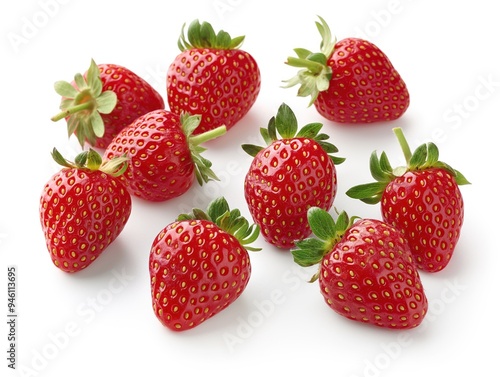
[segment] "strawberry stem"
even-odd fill
[[[405,137],[401,128],[397,127],[392,129],[397,138],[402,150],[407,164],[409,164],[410,160],[411,160],[412,154],[410,147]]]
[[[72,115],[84,110],[91,110],[94,105],[93,101],[90,101],[70,107],[52,117],[51,120],[55,122],[67,117],[68,116]]]
[[[210,140],[214,139],[223,135],[226,133],[226,126],[223,125],[211,130],[205,132],[201,134],[195,135],[190,137],[190,141],[191,145],[196,146],[197,146],[206,142]]]

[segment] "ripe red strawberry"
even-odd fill
[[[251,145],[242,145],[243,149],[254,158],[246,175],[244,183],[245,197],[254,221],[259,225],[266,241],[280,248],[291,248],[295,241],[306,237],[311,233],[307,222],[307,210],[312,206],[330,209],[336,196],[337,186],[336,166],[345,160],[329,155],[338,151],[334,145],[327,142],[328,135],[319,133],[322,127],[320,123],[308,124],[298,131],[297,119],[292,111],[286,104],[282,104],[277,113],[269,122],[268,129],[262,128],[261,133],[267,145],[265,148]]]
[[[256,61],[249,53],[239,49],[244,40],[243,36],[232,39],[228,33],[221,31],[217,34],[209,23],[195,20],[189,26],[186,39],[183,27],[178,44],[181,52],[174,60],[167,71],[167,101],[172,112],[179,114],[185,112],[202,115],[202,121],[195,133],[200,133],[224,125],[229,130],[248,112],[255,102],[260,90],[261,80],[260,71]]]
[[[40,199],[40,217],[42,229],[44,233],[48,250],[55,266],[63,271],[71,273],[79,271],[87,267],[115,240],[125,227],[131,212],[131,196],[117,177],[125,171],[127,158],[123,157],[102,164],[101,156],[94,150],[85,151],[76,157],[74,163],[65,160],[55,148],[52,154],[55,161],[63,166],[62,170],[52,176],[45,186]]]
[[[247,250],[255,251],[259,249],[248,246],[258,238],[259,230],[257,226],[249,224],[238,210],[230,210],[226,200],[219,198],[210,203],[206,213],[198,209],[193,210],[192,214],[180,215],[178,219],[161,230],[152,244],[149,263],[153,309],[160,322],[171,330],[180,331],[191,329],[202,323],[227,307],[239,297],[247,286],[251,273],[251,264]]]
[[[54,86],[57,93],[63,97],[60,106],[61,112],[52,118],[54,122],[66,117],[68,128],[68,135],[75,133],[82,147],[86,141],[92,146],[104,149],[118,133],[122,129],[143,114],[156,109],[161,109],[165,107],[163,98],[150,84],[127,68],[114,64],[96,64],[92,59],[90,67],[84,75],[76,74],[73,82],[57,81]]]
[[[288,57],[287,64],[294,67],[302,68],[296,76],[287,81],[286,87],[290,87],[300,84],[298,96],[306,97],[311,96],[310,106],[313,102],[317,110],[324,117],[335,122],[346,123],[368,123],[393,120],[402,116],[409,106],[409,94],[405,83],[388,58],[379,48],[369,41],[356,38],[346,38],[337,43],[324,19],[319,16],[321,23],[315,22],[322,38],[320,53],[314,53],[305,49],[295,49],[297,57]]]
[[[118,134],[108,146],[104,154],[107,159],[126,154],[130,160],[127,171],[122,177],[127,187],[132,194],[150,201],[164,201],[182,195],[192,186],[195,175],[200,185],[213,179],[217,180],[215,173],[210,169],[211,163],[200,155],[204,150],[200,144],[226,133],[225,126],[194,136],[193,131],[200,125],[200,116],[178,115],[166,110],[155,110],[138,118]]]
[[[317,208],[311,208],[308,212],[308,220],[315,236],[298,242],[292,253],[296,262],[302,266],[310,266],[320,263],[319,271],[311,281],[319,279],[320,290],[328,306],[341,315],[352,320],[392,329],[407,329],[417,327],[424,318],[429,305],[413,258],[407,241],[397,229],[386,223],[375,219],[359,219],[349,218],[345,212],[340,213],[336,223],[327,211]]]
[[[459,239],[464,217],[464,201],[458,186],[469,183],[461,173],[439,160],[439,152],[437,146],[432,143],[423,144],[412,153],[401,129],[396,127],[394,131],[399,141],[406,159],[407,166],[392,169],[386,154],[382,153],[379,159],[374,151],[371,156],[370,163],[371,172],[376,182],[356,186],[347,191],[347,195],[370,204],[381,203],[381,211],[384,220],[402,231],[409,243],[419,268],[429,272],[441,271],[449,263]]]

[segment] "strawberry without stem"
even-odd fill
[[[217,176],[211,169],[211,162],[201,156],[205,149],[199,145],[226,132],[225,126],[195,136],[193,134],[200,123],[201,117],[184,114],[180,116],[166,110],[155,110],[140,117],[120,132],[111,142],[105,152],[106,159],[111,159],[120,155],[126,154],[130,160],[128,168],[123,177],[129,191],[134,195],[150,201],[165,201],[184,194],[192,185],[195,177],[200,185],[211,180],[218,180]]]
[[[336,222],[326,211],[313,207],[308,212],[308,221],[315,236],[298,242],[292,252],[295,261],[302,266],[320,265],[318,272],[311,281],[319,279],[320,290],[328,306],[341,315],[349,319],[391,329],[405,329],[417,327],[424,318],[429,305],[414,261],[407,241],[399,231],[390,225],[375,219],[361,219],[349,218],[345,212],[340,213]]]
[[[117,177],[125,171],[127,159],[123,156],[103,164],[99,154],[93,150],[86,151],[77,156],[74,163],[66,161],[55,148],[52,154],[55,161],[62,165],[63,169],[51,177],[45,186],[40,199],[40,217],[42,229],[44,233],[48,250],[55,266],[66,272],[77,272],[87,267],[115,240],[125,227],[131,212],[131,199],[130,195]]]
[[[314,53],[303,48],[294,49],[298,57],[289,57],[286,63],[291,66],[301,68],[297,75],[286,81],[288,87],[300,85],[298,95],[304,97],[311,96],[311,100],[309,105],[313,104],[321,115],[330,120],[342,123],[368,123],[394,120],[402,116],[409,106],[409,95],[406,85],[386,55],[376,46],[372,43],[358,38],[347,38],[337,42],[331,34],[329,27],[324,19],[319,16],[320,22],[315,22],[322,38],[320,53]]]
[[[229,34],[223,31],[216,34],[212,26],[206,22],[201,23],[197,19],[188,26],[187,39],[184,33],[184,25],[178,45],[182,52],[174,59],[167,72],[167,97],[170,108],[174,113],[180,114],[184,112],[203,115],[199,129],[194,133],[201,133],[223,125],[229,130],[248,112],[255,102],[260,90],[261,78],[259,68],[254,58],[247,52],[239,49],[245,37],[231,38]]]
[[[423,144],[412,153],[401,129],[396,127],[394,131],[403,150],[408,165],[393,169],[384,151],[379,159],[374,151],[370,159],[370,167],[371,173],[376,182],[356,186],[347,191],[347,195],[370,204],[381,203],[381,211],[384,220],[402,231],[409,243],[419,268],[429,272],[438,272],[448,265],[459,239],[464,217],[464,202],[459,186],[470,183],[461,173],[439,160],[439,152],[437,146],[432,143]]]
[[[311,233],[306,218],[308,207],[315,206],[330,210],[336,195],[337,187],[336,165],[342,163],[345,159],[329,155],[338,151],[334,145],[326,141],[330,136],[320,133],[323,124],[311,123],[298,130],[297,120],[293,112],[286,104],[282,104],[278,110],[277,115],[271,118],[267,129],[261,127],[261,134],[268,146],[264,147],[245,144],[241,147],[254,158],[244,180],[245,198],[254,221],[260,226],[264,237],[268,242],[280,248],[291,248],[296,240],[305,238]]]
[[[171,330],[178,331],[188,330],[197,326],[226,308],[240,296],[246,287],[250,278],[251,266],[247,250],[254,251],[261,250],[250,246],[259,236],[259,226],[250,225],[238,210],[230,210],[227,201],[222,197],[210,203],[206,213],[197,208],[190,214],[179,215],[178,219],[161,230],[152,244],[149,263],[153,309],[160,322]]]
[[[73,82],[57,81],[54,86],[57,93],[63,97],[60,106],[61,112],[52,118],[54,122],[66,117],[68,128],[68,136],[75,133],[82,147],[86,141],[92,146],[105,149],[118,132],[140,116],[152,110],[164,108],[164,102],[162,97],[150,84],[127,68],[114,64],[96,64],[92,59],[90,67],[84,75],[76,74]]]

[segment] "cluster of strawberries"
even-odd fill
[[[255,224],[251,224],[222,197],[214,199],[206,210],[196,208],[164,227],[152,242],[149,263],[153,309],[159,320],[170,329],[180,331],[195,327],[228,306],[242,294],[250,279],[251,265],[248,251],[261,250],[250,245],[261,235],[267,243],[290,252],[300,266],[320,265],[311,281],[318,279],[322,295],[331,308],[347,318],[388,328],[403,329],[419,326],[427,311],[427,301],[418,271],[437,272],[446,267],[457,245],[464,217],[464,204],[458,185],[469,183],[462,174],[439,160],[438,148],[432,143],[421,145],[412,152],[400,128],[393,128],[408,164],[393,169],[385,153],[371,155],[370,168],[375,182],[356,186],[347,191],[347,195],[370,204],[380,203],[382,220],[350,217],[342,210],[335,219],[329,214],[337,192],[336,166],[345,160],[334,155],[338,150],[321,131],[323,124],[311,123],[299,128],[295,114],[283,103],[265,128],[259,128],[265,146],[242,145],[253,158],[244,182],[245,199]],[[122,232],[132,212],[132,195],[151,201],[165,201],[183,194],[197,181],[201,184],[217,178],[203,152],[202,144],[227,132],[251,109],[259,93],[261,84],[259,67],[251,55],[240,49],[244,37],[231,38],[224,30],[216,34],[209,23],[196,21],[190,24],[186,37],[183,27],[178,44],[181,50],[166,74],[168,111],[162,96],[143,79],[121,65],[92,63],[86,74],[76,74],[73,82],[57,81],[54,88],[62,98],[60,112],[53,120],[66,119],[69,135],[76,135],[83,151],[71,162],[54,149],[52,155],[63,168],[46,183],[40,199],[40,220],[52,262],[61,270],[71,273],[87,268]],[[286,82],[286,87],[299,85],[298,96],[308,96],[320,114],[330,121],[357,124],[393,120],[401,117],[409,106],[409,95],[405,84],[385,54],[369,41],[349,37],[336,43],[325,20],[320,18],[316,25],[322,37],[320,53],[298,48],[286,63],[300,69],[297,75]],[[103,149],[102,155],[93,148]]]

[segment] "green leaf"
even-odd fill
[[[325,250],[325,244],[323,241],[313,238],[308,238],[303,240],[296,243],[296,248],[292,249],[291,252],[295,262],[299,265],[304,267],[308,267],[317,264],[321,261],[327,250]]]
[[[99,112],[95,111],[90,115],[90,121],[92,126],[92,130],[95,136],[100,137],[104,135],[105,130],[105,126],[102,118]]]
[[[246,218],[242,216],[240,211],[236,209],[231,210],[227,201],[224,197],[219,197],[210,202],[207,209],[206,217],[221,229],[234,236],[247,251],[258,251],[261,249],[259,248],[248,246],[256,240],[260,234],[260,228],[254,224],[250,225]],[[196,217],[200,218],[201,214]]]
[[[458,185],[463,185],[470,184],[472,183],[468,181],[462,173],[457,170],[454,169],[455,174],[455,178],[456,182]]]
[[[325,66],[327,63],[327,57],[322,53],[312,53],[306,58],[310,61],[318,63],[322,66]]]
[[[333,53],[336,42],[336,38],[332,36],[331,32],[326,21],[319,16],[320,22],[315,22],[321,37],[320,52],[315,53],[303,48],[297,48],[293,50],[297,55],[297,57],[288,57],[285,63],[291,67],[301,68],[294,77],[284,81],[286,89],[299,84],[297,95],[303,97],[310,96],[309,107],[315,102],[319,93],[328,89],[332,76],[332,70],[326,63]]]
[[[182,113],[180,116],[180,120],[182,129],[184,133],[187,137],[190,137],[199,125],[201,121],[201,116],[199,115],[191,115],[187,113]]]
[[[97,65],[93,59],[92,58],[91,63],[89,68],[87,71],[87,81],[88,85],[91,90],[93,97],[95,98],[99,97],[102,91],[102,81],[101,81],[99,69]]]
[[[230,34],[222,30],[221,30],[216,33],[211,24],[207,22],[200,23],[198,19],[191,22],[188,28],[187,34],[185,34],[185,23],[182,27],[180,36],[178,40],[178,46],[181,51],[184,51],[195,48],[231,49],[238,49],[244,41],[245,36],[240,36],[235,38],[231,38]]]
[[[410,170],[414,170],[419,168],[425,165],[427,158],[427,146],[426,144],[422,144],[414,151],[408,163],[408,167]]]
[[[316,207],[311,207],[308,211],[307,216],[308,222],[314,235],[322,240],[330,240],[336,236],[336,229],[334,220],[328,212],[320,208]]]
[[[81,91],[88,88],[88,86],[82,74],[78,73],[74,76],[74,79],[75,83],[80,91]]]
[[[269,131],[267,128],[261,127],[260,129],[260,133],[264,140],[266,145],[270,145],[271,144],[273,140],[272,141],[271,137],[269,133]]]
[[[388,182],[373,182],[355,186],[346,191],[346,195],[354,199],[359,199],[369,204],[374,204],[379,202]]]
[[[271,117],[268,123],[268,132],[270,139],[274,141],[279,139],[278,138],[276,127],[276,119],[273,115],[273,117]]]
[[[217,33],[215,45],[218,47],[222,48],[227,47],[231,44],[231,39],[230,35],[226,32],[222,30]]]
[[[210,202],[210,203],[207,208],[207,213],[209,217],[214,223],[218,225],[217,220],[221,218],[225,214],[230,212],[230,208],[228,203],[226,199],[223,197],[219,197]]]
[[[67,126],[68,138],[76,131],[78,126],[79,126],[79,120],[77,116],[73,115],[69,117],[69,118],[67,121]]]
[[[75,157],[75,163],[76,167],[81,168],[82,168],[86,167],[89,153],[89,151],[84,151],[80,153]]]
[[[374,151],[370,156],[370,165],[369,163],[371,175],[374,179],[379,182],[386,182],[390,181],[390,179],[387,173],[388,172],[383,169],[376,153],[376,151]]]
[[[382,152],[380,156],[379,163],[381,169],[384,173],[388,174],[392,174],[393,169],[388,158],[386,153],[384,152]]]
[[[70,98],[75,98],[78,93],[78,92],[69,82],[63,81],[58,81],[54,84],[54,88],[56,92],[56,93],[63,97]]]
[[[297,134],[298,125],[297,119],[291,108],[283,102],[280,106],[276,115],[275,122],[276,128],[279,134],[285,139],[293,138]]]
[[[59,151],[55,148],[52,149],[51,155],[54,161],[60,165],[64,167],[70,168],[74,167],[74,164],[71,163],[63,157]]]
[[[188,28],[187,35],[187,37],[189,41],[192,46],[197,48],[201,48],[206,47],[202,45],[200,35],[200,28],[201,26],[198,19],[192,21]]]
[[[337,237],[344,234],[353,224],[354,220],[358,218],[359,217],[354,217],[350,218],[346,212],[342,211],[338,216],[336,223],[336,229]]]
[[[323,74],[318,76],[316,80],[316,90],[319,92],[327,91],[330,85],[331,77],[331,72],[328,72],[328,70]]]
[[[102,162],[102,158],[98,152],[91,148],[88,152],[87,155],[86,167],[93,171],[98,170],[101,166]]]
[[[316,22],[316,25],[322,39],[320,45],[321,52],[328,58],[332,55],[335,47],[336,42],[336,38],[332,34],[330,29],[326,21],[322,17],[318,16],[320,22]]]
[[[115,92],[111,91],[105,91],[97,98],[96,99],[97,111],[102,114],[107,114],[111,113],[114,109],[117,103],[117,96]]]
[[[242,149],[248,154],[253,157],[255,157],[260,151],[264,149],[264,147],[248,144],[245,144],[241,145]]]
[[[437,147],[434,143],[430,142],[428,143],[427,144],[427,157],[425,165],[432,166],[434,166],[439,160],[439,151]]]
[[[299,59],[305,59],[313,53],[309,50],[304,48],[295,48],[294,51]]]
[[[239,37],[232,38],[230,43],[228,47],[228,49],[238,49],[243,44],[245,37],[246,36],[237,36]]]
[[[215,45],[217,38],[217,37],[213,28],[211,24],[207,22],[203,22],[200,26],[200,42],[203,47],[210,48],[210,47]],[[228,35],[229,39],[230,41],[230,37]]]
[[[109,160],[104,161],[101,165],[99,169],[101,171],[114,177],[118,177],[122,175],[127,171],[129,160],[128,156],[125,153],[124,155],[115,157]]]
[[[316,137],[321,129],[322,129],[323,125],[322,123],[309,123],[301,128],[295,137],[308,138],[317,140]]]
[[[346,159],[347,158],[338,157],[330,155],[331,156],[329,156],[332,161],[334,164],[335,165],[339,165],[343,163]]]

